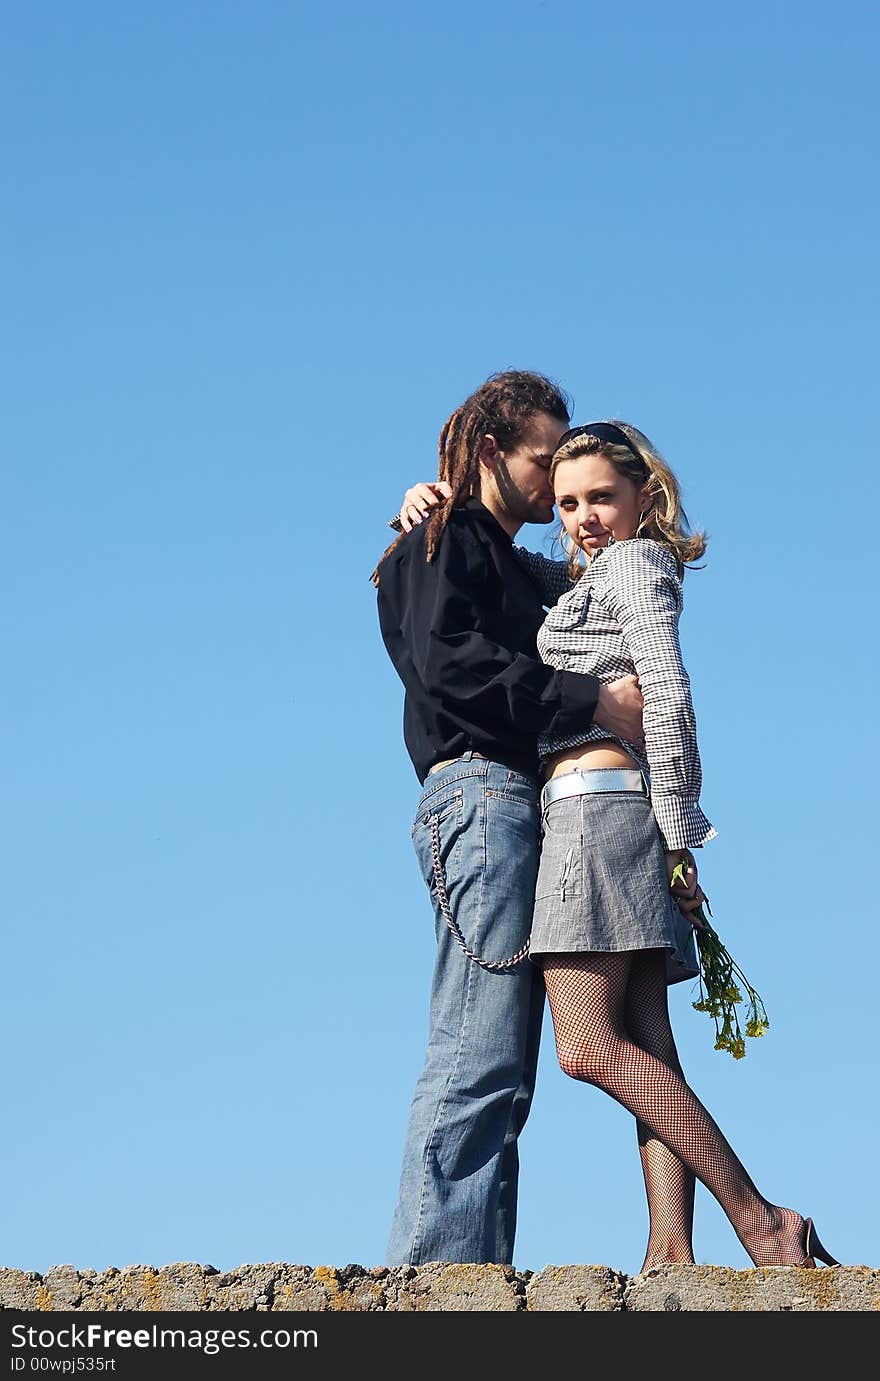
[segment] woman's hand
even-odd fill
[[[696,928],[701,928],[701,924],[695,913],[706,900],[698,881],[697,866],[690,850],[684,849],[666,851],[666,870],[672,893],[680,912]],[[685,862],[685,884],[678,881],[673,885],[672,878],[675,869],[681,861]]]
[[[402,529],[407,532],[420,523],[430,514],[431,510],[452,497],[451,485],[444,481],[422,482],[406,490],[399,514]]]

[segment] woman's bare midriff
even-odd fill
[[[543,778],[547,780],[577,770],[587,770],[622,767],[639,769],[639,765],[615,740],[598,740],[580,745],[576,748],[563,750],[549,759],[544,765]]]

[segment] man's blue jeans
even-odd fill
[[[399,1195],[388,1246],[387,1265],[416,1264],[431,1261],[512,1263],[516,1218],[519,1158],[517,1140],[528,1115],[534,1090],[544,1002],[543,974],[527,957],[507,971],[489,971],[467,957],[447,925],[439,904],[432,847],[431,817],[437,821],[442,869],[452,914],[471,951],[495,963],[517,953],[529,935],[539,854],[538,786],[534,779],[468,753],[427,777],[413,826],[413,844],[434,904],[437,951],[431,994],[428,1049],[412,1102],[404,1152]]]

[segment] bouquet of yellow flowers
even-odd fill
[[[715,1050],[728,1051],[736,1060],[745,1057],[745,1037],[761,1037],[770,1025],[762,999],[726,949],[708,918],[712,915],[708,900],[704,895],[702,905],[689,915],[696,921],[694,932],[699,965],[700,999],[692,1004],[695,1010],[708,1013],[714,1019],[716,1032]],[[671,882],[686,885],[686,870],[694,860],[685,852],[673,871]],[[741,1027],[737,1005],[747,1002],[744,1035]],[[740,984],[747,996],[743,997]]]

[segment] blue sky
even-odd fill
[[[876,492],[877,8],[868,4],[702,4],[449,3],[432,15],[401,5],[15,3],[7,6],[2,111],[6,142],[3,574],[4,852],[6,1126],[0,1157],[6,1199],[1,1264],[36,1270],[181,1261],[382,1264],[408,1105],[423,1053],[433,941],[429,905],[408,841],[418,782],[401,744],[402,691],[379,638],[370,573],[406,484],[435,473],[437,434],[447,414],[490,372],[511,366],[548,372],[573,395],[576,419],[620,415],[647,432],[679,473],[691,521],[710,532],[706,569],[687,577],[682,639],[698,712],[706,810],[720,832],[700,861],[718,929],[765,998],[772,1028],[741,1063],[713,1051],[710,1019],[691,1010],[688,984],[671,991],[673,1017],[685,1071],[768,1197],[813,1215],[823,1240],[842,1261],[880,1265],[876,1083]],[[592,1261],[634,1273],[641,1261],[647,1221],[632,1122],[619,1106],[559,1071],[547,1017],[536,1101],[523,1136],[517,1267]],[[744,1268],[750,1263],[715,1200],[697,1188],[696,1259]],[[526,544],[548,550],[549,530],[528,529]]]

